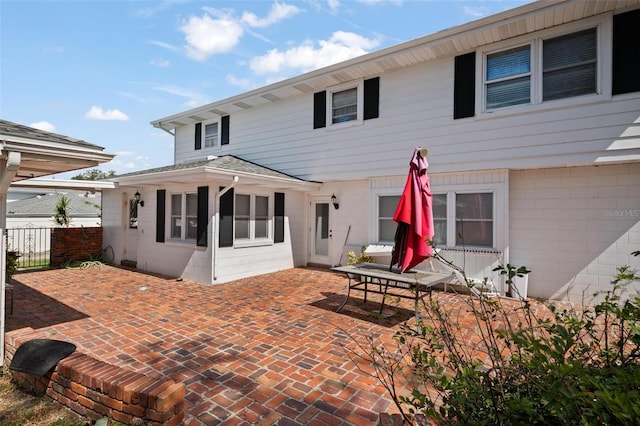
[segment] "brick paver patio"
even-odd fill
[[[79,351],[109,363],[145,374],[184,382],[187,387],[187,425],[240,424],[371,425],[376,423],[379,413],[396,411],[385,390],[376,380],[361,371],[349,357],[343,345],[353,346],[353,340],[373,335],[383,342],[390,342],[393,334],[404,321],[413,321],[413,311],[397,306],[390,306],[387,319],[370,314],[378,305],[373,303],[364,305],[357,292],[341,313],[334,312],[345,296],[347,281],[343,276],[325,270],[297,268],[219,285],[208,285],[145,274],[121,268],[106,266],[86,269],[62,269],[16,274],[14,314],[7,322],[8,331],[30,326],[50,338],[69,341],[77,345]],[[452,298],[451,303],[456,303],[453,295],[439,293],[438,297]]]

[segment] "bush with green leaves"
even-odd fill
[[[593,294],[598,303],[582,305],[579,309],[567,303],[520,301],[463,294],[465,315],[471,312],[476,332],[469,334],[469,325],[457,322],[456,312],[436,298],[425,300],[423,318],[416,324],[405,324],[396,335],[397,347],[391,348],[379,345],[371,337],[366,345],[360,345],[358,356],[373,361],[375,376],[387,389],[407,423],[415,423],[417,418],[426,417],[434,424],[457,425],[579,425],[640,425],[640,296],[621,298],[632,282],[639,280],[637,273],[626,265],[618,268],[610,290]]]
[[[57,226],[65,227],[69,227],[71,222],[71,215],[70,206],[71,200],[67,197],[65,195],[61,195],[58,200],[54,209],[54,214],[52,219]]]

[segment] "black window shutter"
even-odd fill
[[[233,188],[228,191],[220,198],[219,217],[219,247],[233,247],[233,231],[234,197],[234,192]],[[220,187],[220,191],[224,189],[224,187]]]
[[[194,137],[195,143],[195,150],[197,150],[201,149],[202,145],[202,123],[196,123],[195,128],[195,133]]]
[[[314,129],[326,127],[326,116],[327,112],[326,107],[326,91],[314,93]]]
[[[208,200],[209,186],[202,186],[197,188],[197,246],[203,247],[207,247],[208,212]]]
[[[363,119],[365,120],[377,118],[379,117],[379,77],[375,77],[364,81],[364,104]]]
[[[475,104],[475,51],[467,54],[455,57],[454,78],[454,119],[456,119],[474,116]]]
[[[613,17],[612,80],[612,94],[614,95],[633,92],[640,91],[640,63],[638,60],[640,57],[640,9],[616,15]]]
[[[221,145],[228,145],[229,143],[229,132],[230,116],[226,115],[228,116],[223,116],[221,120]]]
[[[165,242],[165,218],[166,196],[166,190],[157,190],[157,197],[156,220],[156,242]]]
[[[284,227],[285,205],[285,194],[277,192],[274,195],[274,218],[275,222],[274,227],[274,243],[280,243],[284,242]]]

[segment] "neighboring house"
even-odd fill
[[[300,265],[345,263],[344,248],[392,243],[395,225],[391,219],[406,179],[409,161],[415,146],[428,147],[437,244],[445,256],[453,259],[474,278],[490,277],[504,293],[504,285],[492,268],[502,262],[531,267],[528,296],[577,300],[608,287],[618,265],[639,263],[630,253],[640,249],[640,135],[640,1],[539,1],[154,121],[153,126],[175,134],[175,165],[116,177],[119,189],[104,191],[103,221],[105,244],[113,246],[116,260],[136,261],[138,268],[213,284]],[[144,204],[132,201],[138,191]]]
[[[91,226],[101,226],[101,192],[91,193],[87,191],[66,191],[43,191],[30,197],[8,202],[7,207],[7,229],[26,228],[49,228],[59,226],[53,221],[54,211],[60,199],[63,195],[69,199],[69,215],[71,219],[70,227]]]
[[[30,193],[30,197],[18,199],[7,203],[7,215],[6,224],[8,249],[18,251],[25,258],[36,258],[47,257],[51,247],[51,228],[60,226],[53,221],[54,211],[61,197],[65,195],[69,200],[68,212],[71,219],[69,227],[95,227],[101,225],[101,192],[92,193],[88,191],[50,191],[39,190],[43,193]],[[17,196],[14,190],[10,189],[9,196]],[[27,194],[22,192],[22,196]]]

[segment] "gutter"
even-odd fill
[[[239,180],[239,176],[235,175],[230,185],[226,187],[216,195],[215,200],[215,206],[214,206],[216,210],[213,223],[214,223],[213,232],[213,239],[212,256],[212,268],[211,283],[213,284],[217,279],[217,265],[216,261],[217,257],[217,251],[219,243],[219,232],[218,232],[220,220],[219,209],[220,211],[220,198],[237,184]]]
[[[6,254],[7,250],[6,241],[4,235],[6,228],[6,213],[7,207],[6,196],[8,189],[17,173],[20,167],[21,159],[21,154],[18,152],[9,152],[6,157],[6,162],[5,169],[0,172],[0,229],[2,236],[0,244],[0,366],[4,365],[5,328],[5,297],[6,275]]]

